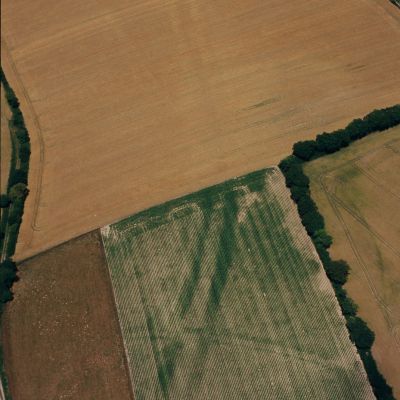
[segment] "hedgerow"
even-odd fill
[[[0,69],[0,79],[5,91],[5,96],[11,111],[11,117],[9,122],[9,126],[12,138],[12,149],[9,178],[7,185],[7,194],[1,196],[1,207],[5,208],[5,212],[2,212],[2,217],[0,225],[0,254],[4,260],[0,265],[0,302],[4,303],[12,299],[12,294],[11,290],[12,284],[17,278],[17,270],[15,264],[10,260],[15,251],[20,225],[22,220],[25,199],[28,193],[27,185],[28,179],[28,170],[30,154],[30,141],[22,113],[19,107],[19,101],[7,80],[2,69]]]
[[[392,107],[374,111],[362,118],[355,119],[344,128],[330,133],[325,132],[317,135],[315,140],[300,141],[294,144],[292,154],[281,161],[279,166],[286,179],[286,185],[290,189],[292,198],[297,205],[299,214],[303,225],[313,241],[328,277],[332,283],[335,293],[343,314],[346,319],[350,338],[356,346],[362,360],[371,385],[378,400],[394,400],[392,389],[378,370],[370,351],[374,340],[374,335],[367,325],[357,314],[357,307],[348,296],[346,291],[343,287],[347,279],[349,268],[348,264],[342,260],[332,260],[328,251],[333,239],[326,233],[324,220],[311,196],[309,179],[303,171],[304,163],[337,151],[348,146],[353,142],[375,132],[383,131],[400,124],[400,104]]]
[[[7,185],[7,194],[1,196],[1,207],[4,208],[0,223],[0,253],[1,259],[5,258],[0,264],[0,317],[5,303],[12,300],[13,296],[11,289],[14,282],[18,279],[17,274],[17,266],[11,259],[15,251],[20,225],[22,221],[25,200],[28,193],[27,185],[28,181],[28,173],[30,154],[30,141],[22,113],[19,108],[19,101],[7,80],[1,67],[0,69],[0,80],[5,91],[5,96],[12,114],[9,124],[12,140],[12,148],[9,177]],[[2,350],[0,345],[0,375],[6,399],[11,399],[7,378],[4,370]],[[19,165],[17,169],[17,161]]]

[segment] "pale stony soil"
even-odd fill
[[[384,132],[372,135],[331,156],[324,157],[307,164],[306,171],[311,179],[312,195],[325,218],[328,230],[335,240],[331,252],[334,257],[347,260],[351,267],[351,273],[346,287],[350,295],[359,306],[360,314],[376,334],[376,339],[372,350],[380,370],[394,390],[397,399],[400,395],[400,276],[399,272],[400,254],[400,185],[398,172],[400,168],[400,126]]]
[[[398,101],[400,82],[400,26],[397,9],[384,0],[309,0],[267,1],[249,0],[235,1],[108,0],[27,2],[20,0],[2,0],[2,63],[9,80],[19,96],[32,139],[30,182],[31,193],[28,198],[17,251],[18,258],[23,258],[75,236],[151,206],[235,176],[273,164],[289,153],[294,142],[311,137],[322,131],[341,127],[354,118]]]

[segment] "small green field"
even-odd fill
[[[137,399],[315,399],[374,399],[360,360],[351,342],[332,289],[300,220],[278,169],[271,168],[238,178],[146,211],[102,229],[102,234],[134,391]]]

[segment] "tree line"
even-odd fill
[[[4,89],[6,99],[11,111],[11,118],[9,122],[9,127],[12,138],[11,137],[12,148],[10,170],[7,186],[7,193],[0,196],[0,206],[2,210],[0,225],[0,254],[6,256],[4,261],[0,263],[0,302],[4,303],[11,300],[13,296],[11,290],[12,285],[17,279],[17,268],[15,263],[11,259],[15,251],[20,225],[22,221],[25,200],[28,193],[27,185],[30,154],[30,141],[22,113],[19,106],[19,102],[13,90],[10,86],[1,67],[0,72],[0,79]]]
[[[328,250],[332,243],[332,237],[326,232],[324,220],[311,196],[309,179],[303,171],[304,163],[337,151],[347,146],[354,141],[362,138],[374,132],[379,132],[400,124],[400,104],[392,107],[374,111],[362,118],[355,119],[344,128],[330,133],[321,133],[313,140],[300,141],[294,144],[292,154],[281,161],[279,166],[286,179],[286,185],[290,189],[292,198],[295,202],[303,225],[313,242],[321,260],[327,275],[331,282],[346,322],[350,337],[357,348],[374,392],[378,400],[394,400],[392,389],[379,371],[371,352],[371,348],[374,341],[374,334],[367,325],[357,314],[357,306],[348,295],[343,286],[346,282],[349,272],[349,266],[344,260],[332,260]]]
[[[400,0],[390,0],[391,2],[392,3],[399,8],[400,8]]]

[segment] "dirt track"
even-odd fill
[[[22,258],[147,207],[243,173],[273,164],[289,153],[292,143],[322,131],[341,127],[356,116],[398,102],[400,93],[400,25],[397,9],[384,0],[288,1],[283,9],[281,1],[151,1],[105,0],[41,2],[39,14],[37,3],[18,0],[2,0],[2,62],[9,81],[18,94],[32,139],[30,181],[31,193],[28,199],[16,254]]]

